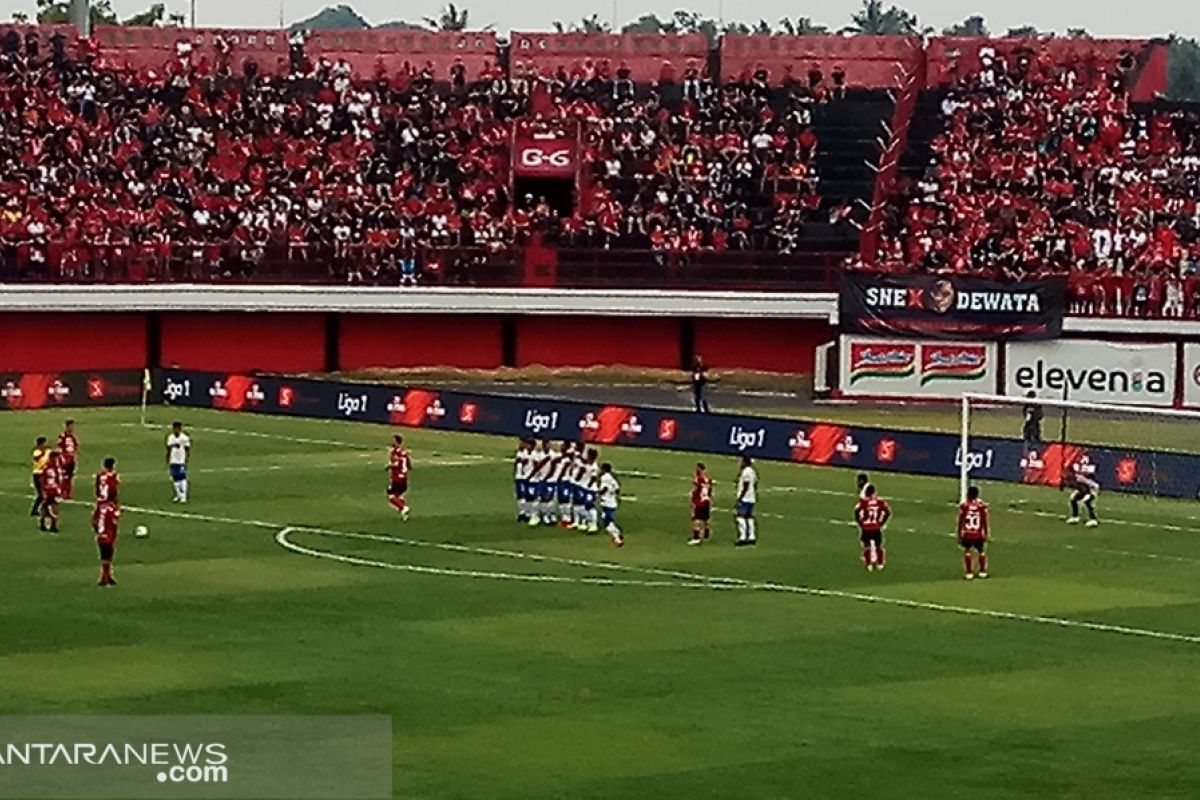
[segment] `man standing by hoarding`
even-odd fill
[[[1044,413],[1041,405],[1034,403],[1029,403],[1024,406],[1023,429],[1023,436],[1024,448],[1027,453],[1040,451],[1042,447],[1042,424]],[[1036,392],[1030,390],[1025,397],[1031,400],[1036,399]]]
[[[707,397],[707,389],[709,381],[708,371],[702,356],[696,354],[691,374],[691,384],[695,409],[696,413],[710,413],[710,408]]]

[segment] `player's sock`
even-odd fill
[[[872,565],[872,554],[870,546],[864,546],[863,551],[862,558],[864,565],[869,569]]]
[[[179,482],[180,486],[180,490],[181,502],[187,502],[188,498],[188,479],[184,478]]]
[[[737,518],[738,537],[738,541],[745,541],[747,537],[747,519],[740,517]]]
[[[747,520],[748,539],[751,543],[756,542],[756,519],[751,518]]]
[[[1077,500],[1072,499],[1070,502],[1071,512],[1071,518],[1079,518],[1079,504]]]
[[[963,557],[964,563],[964,574],[973,574],[973,560],[970,553],[966,552]]]
[[[1095,510],[1093,501],[1085,501],[1085,506],[1088,512],[1090,520],[1096,520],[1097,518]]]
[[[985,574],[987,571],[987,557],[985,553],[980,553],[979,558],[979,570],[980,574]]]
[[[881,545],[877,550],[877,565],[881,570],[886,564],[886,551]]]

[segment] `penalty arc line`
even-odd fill
[[[626,582],[630,585],[666,588],[749,589],[879,604],[905,608],[1038,624],[1200,645],[1200,636],[1041,615],[1034,615],[889,597],[858,592],[753,581],[681,571],[557,557],[491,548],[483,548],[329,529],[286,526],[267,521],[234,518],[125,505],[123,510],[163,517],[246,526],[277,531],[276,540],[281,546],[298,553],[362,566],[445,575],[513,580],[528,582],[621,585],[612,579],[589,577],[544,576],[530,579],[519,574],[439,570],[435,568],[373,561],[322,551],[312,551],[290,542],[292,548],[280,541],[282,533],[303,532],[371,540],[474,554],[562,564],[577,567],[635,573],[671,579],[667,581]],[[70,504],[89,505],[86,501],[72,500]],[[0,492],[7,496],[25,496],[14,492]]]
[[[673,570],[551,557],[513,551],[414,540],[375,534],[293,526],[280,529],[276,535],[276,542],[289,551],[357,566],[450,576],[546,583],[567,583],[591,585],[627,585],[660,588],[705,588],[717,590],[741,589],[845,600],[941,613],[986,618],[1200,645],[1200,636],[1083,620],[906,599],[860,592],[758,581]],[[570,577],[564,576],[447,569],[374,560],[307,548],[290,541],[289,534],[305,533],[440,549],[475,554],[564,564],[581,567],[647,575],[671,580],[651,581],[597,578],[593,576]]]

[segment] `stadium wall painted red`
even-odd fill
[[[161,364],[205,370],[298,372],[317,372],[325,369],[325,316],[315,314],[276,314],[181,313],[163,315],[161,327]]]
[[[741,368],[773,372],[809,374],[813,372],[816,347],[836,337],[836,329],[824,321],[808,319],[785,320],[725,319],[696,320],[694,348],[710,368]]]
[[[252,312],[159,312],[158,343],[154,347],[147,313],[102,314],[82,313],[26,314],[14,312],[0,315],[0,371],[63,371],[85,369],[138,369],[156,362],[167,367],[234,372],[320,372],[332,365],[348,369],[448,366],[469,369],[489,369],[505,366],[583,367],[612,364],[675,370],[696,351],[715,369],[744,368],[783,373],[812,373],[815,347],[836,337],[836,331],[823,320],[703,318],[691,321],[671,316],[614,316],[462,314],[455,315]],[[506,329],[509,337],[509,364],[505,360]]]
[[[47,315],[35,313],[1,313],[0,321],[0,372],[140,369],[146,366],[148,353],[145,316],[141,314],[106,314],[90,313]]]
[[[490,369],[503,365],[502,319],[496,316],[380,315],[343,315],[340,325],[338,364],[343,369],[450,366],[474,369]]]
[[[680,324],[678,318],[660,317],[639,318],[619,317],[526,316],[518,319],[517,332],[516,366],[543,365],[552,367],[609,365],[616,364],[639,367],[673,369],[680,367]]]

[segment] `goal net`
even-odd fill
[[[1079,474],[1097,482],[1103,490],[1157,497],[1200,499],[1200,411],[1081,402],[1072,400],[965,394],[961,400],[960,493],[963,498],[972,479],[1015,481],[1063,488]]]

